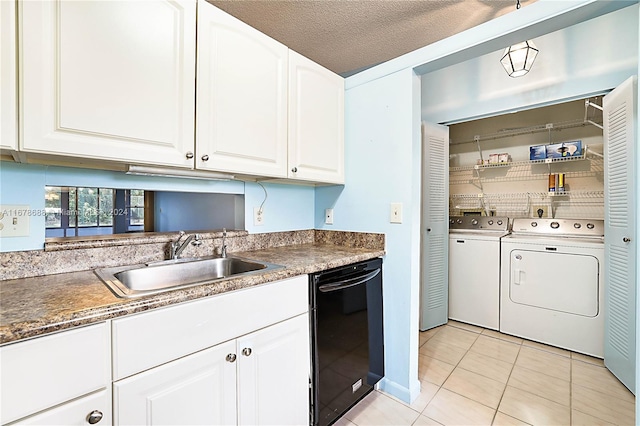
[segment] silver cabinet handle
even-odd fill
[[[226,356],[226,361],[233,363],[236,359],[236,355],[232,353],[231,353]]]
[[[628,243],[632,240],[628,237],[624,237],[623,240],[624,243]]]
[[[206,161],[205,162],[209,160],[209,156],[206,154],[201,157],[202,161]]]
[[[186,153],[186,158],[188,159],[192,159],[194,156],[193,152],[190,152],[190,151]]]
[[[294,167],[290,170],[294,173],[298,172],[297,171],[297,167]]]
[[[252,352],[253,351],[249,348],[245,348],[242,350],[242,354],[245,356],[250,356]]]
[[[99,422],[103,417],[103,413],[99,410],[95,410],[88,414],[86,419],[89,424],[95,424]]]

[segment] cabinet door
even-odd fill
[[[195,50],[196,0],[108,1],[84,1],[56,0],[20,2],[20,49],[21,149],[30,152],[135,163],[193,167],[193,159],[187,159],[186,154],[194,148]]]
[[[227,354],[235,355],[235,340],[214,347],[163,365],[114,383],[114,424],[131,425],[176,425],[235,424],[237,419],[236,414],[236,361],[227,360]]]
[[[239,425],[301,425],[309,423],[309,383],[310,377],[309,320],[308,313],[293,318],[258,331],[238,339],[237,345],[238,361],[238,383]]]
[[[296,179],[339,184],[344,183],[344,79],[294,51],[290,51],[289,58],[289,139],[288,143],[289,157],[289,177]]]
[[[196,168],[207,169],[244,174],[260,175],[272,177],[286,177],[287,145],[287,47],[204,1],[199,1],[198,6],[198,50],[196,132]]]
[[[16,150],[17,145],[16,71],[16,28],[15,24],[16,16],[16,1],[2,1],[0,4],[0,27],[2,30],[0,33],[0,149]]]

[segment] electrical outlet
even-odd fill
[[[29,226],[31,217],[33,214],[28,205],[2,205],[0,208],[0,237],[18,237],[29,236]]]
[[[333,209],[329,208],[327,209],[325,209],[325,224],[333,224],[334,218]]]
[[[532,216],[536,218],[539,217],[544,218],[548,217],[548,206],[544,205],[532,205]]]
[[[398,224],[402,223],[402,203],[391,203],[390,206],[390,223],[398,223]]]
[[[254,226],[260,226],[264,225],[264,209],[259,207],[254,207]]]

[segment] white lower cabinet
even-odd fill
[[[310,337],[308,307],[308,277],[303,275],[194,301],[179,304],[114,320],[112,326],[114,424],[121,425],[196,425],[200,424],[281,425],[301,425],[309,423]]]
[[[309,318],[307,313],[247,335],[237,340],[238,402],[238,425],[301,425],[309,423],[309,386],[310,362]]]
[[[298,425],[307,424],[309,420],[309,374],[310,370],[308,313],[306,313],[239,338],[190,355],[114,383],[114,424],[125,425],[145,424],[150,425],[215,425],[230,424],[253,425]]]
[[[96,424],[110,424],[111,409],[109,387],[110,379],[109,336],[107,324],[101,323],[12,344],[0,348],[0,423],[5,424],[17,421],[21,424],[85,424],[90,414],[96,410],[100,412],[102,419]]]
[[[236,365],[227,359],[227,355],[235,353],[235,342],[231,341],[199,352],[114,383],[114,424],[129,425],[179,425],[236,424]]]

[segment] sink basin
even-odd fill
[[[204,258],[196,258],[171,260],[146,264],[140,264],[94,270],[96,274],[116,296],[125,298],[143,296],[229,278],[264,272],[283,267],[278,265],[234,257],[221,258],[217,257],[208,257]]]

